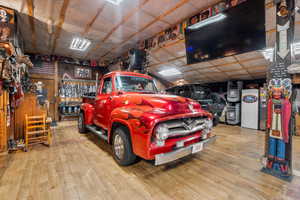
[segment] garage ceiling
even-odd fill
[[[166,80],[175,84],[180,83],[198,83],[221,82],[229,80],[247,80],[265,78],[268,67],[271,63],[263,57],[262,51],[256,51],[243,54],[205,62],[189,65],[186,64],[186,56],[184,40],[180,40],[151,52],[150,63],[150,72]],[[266,32],[267,48],[273,48],[276,41],[276,26],[275,9],[270,0],[266,1]],[[170,76],[166,76],[162,77],[158,72],[170,68],[175,68],[181,71],[182,75]],[[295,39],[296,43],[300,41],[300,15],[296,15]]]
[[[171,26],[195,14],[219,1],[217,0],[124,0],[118,5],[113,4],[105,0],[94,0],[92,1],[74,0],[0,0],[0,4],[15,9],[22,14],[19,20],[21,31],[25,40],[25,52],[30,53],[52,54],[85,59],[108,60],[117,57],[136,45],[137,41],[143,40],[149,38]],[[269,63],[264,58],[260,52],[252,52],[245,54],[187,66],[185,56],[185,48],[184,41],[177,41],[164,47],[150,52],[151,56],[151,72],[159,76],[157,72],[163,69],[173,67],[181,71],[183,75],[170,77],[160,77],[172,82],[179,80],[184,79],[188,82],[211,82],[222,81],[230,79],[252,79],[265,77],[266,70]],[[268,46],[273,46],[275,41],[275,9],[267,0],[267,8],[266,25]],[[73,38],[78,36],[88,38],[92,42],[91,46],[87,51],[83,52],[71,50],[69,48]],[[296,21],[297,26],[296,31],[300,36],[300,20],[298,15]]]
[[[8,7],[13,8],[21,13],[20,27],[26,41],[25,46],[26,52],[35,53],[52,54],[79,58],[82,59],[110,59],[115,57],[135,46],[137,41],[146,39],[164,30],[174,24],[194,14],[218,1],[219,0],[124,0],[118,5],[111,3],[107,0],[11,0],[0,0],[0,4]],[[88,51],[84,52],[70,50],[69,47],[73,38],[78,36],[85,37],[92,41],[92,44]]]

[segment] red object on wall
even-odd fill
[[[95,67],[97,67],[98,63],[96,60],[91,60],[90,62],[90,66]]]

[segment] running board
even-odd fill
[[[102,130],[97,130],[97,127],[90,125],[85,126],[92,132],[101,138],[107,141],[108,141],[108,137],[106,136],[104,131]]]

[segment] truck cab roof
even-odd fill
[[[149,79],[153,80],[151,79],[153,79],[151,76],[144,74],[134,72],[122,71],[113,71],[111,72],[110,72],[104,75],[103,78],[110,76],[122,75],[133,76],[138,76],[143,77]]]

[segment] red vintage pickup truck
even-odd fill
[[[158,92],[153,78],[148,75],[130,72],[112,72],[103,76],[96,96],[92,97],[85,97],[82,104],[78,123],[79,133],[86,133],[88,130],[96,134],[101,138],[112,144],[113,156],[118,164],[124,166],[132,164],[140,157],[147,160],[154,160],[156,165],[164,164],[191,154],[199,152],[208,144],[214,141],[216,137],[211,134],[212,125],[213,126],[211,114],[201,109],[200,104],[193,100],[177,96],[160,94]]]

